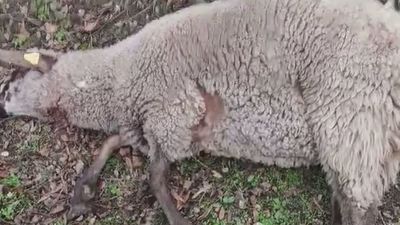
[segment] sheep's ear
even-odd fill
[[[51,70],[53,66],[57,61],[57,58],[52,57],[52,56],[41,54],[39,52],[39,58],[38,62],[37,67],[42,73],[45,73]],[[25,56],[28,54],[37,54],[35,53],[26,53]]]
[[[36,51],[25,52],[12,50],[4,50],[0,49],[0,66],[6,67],[8,68],[13,66],[32,69],[36,69],[44,73],[48,72],[56,62],[57,58],[56,54],[50,55],[52,54],[46,54],[41,52],[40,50]]]

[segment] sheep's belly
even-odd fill
[[[217,126],[214,130],[213,137],[208,142],[204,143],[204,146],[212,155],[244,159],[268,165],[276,165],[282,167],[296,167],[318,164],[318,156],[309,127],[303,114],[298,111],[293,111],[293,105],[287,108],[283,105],[282,107],[269,110],[262,107],[245,106],[237,108],[234,110],[229,110],[224,121]]]

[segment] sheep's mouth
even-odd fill
[[[17,69],[13,71],[12,71],[10,75],[5,75],[7,76],[0,77],[0,119],[8,117],[8,115],[6,111],[5,110],[5,102],[9,100],[10,97],[8,91],[11,82],[21,78],[27,71],[22,69]]]
[[[3,79],[1,80],[0,81],[0,119],[8,117],[7,116],[7,114],[4,108],[5,104],[7,90],[9,89],[9,85],[11,81],[11,76],[6,76],[1,78]]]

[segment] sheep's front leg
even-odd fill
[[[114,135],[110,137],[104,142],[99,155],[82,176],[77,182],[74,188],[74,194],[71,200],[71,208],[67,216],[68,219],[70,220],[78,216],[85,214],[90,211],[90,201],[94,198],[96,191],[96,185],[101,172],[106,162],[110,157],[113,152],[123,146],[130,146],[135,149],[139,149],[141,152],[148,153],[148,146],[143,141],[142,135],[138,127],[129,127],[127,128],[122,128],[119,135]]]
[[[164,212],[167,217],[170,224],[173,225],[192,225],[188,220],[184,219],[177,209],[173,202],[168,189],[167,185],[169,172],[170,162],[163,156],[161,152],[157,149],[152,160],[150,164],[150,185],[152,189],[153,193],[156,197]]]
[[[115,135],[110,137],[103,143],[102,148],[100,154],[93,164],[91,165],[77,182],[74,188],[74,194],[71,200],[71,206],[70,210],[67,215],[67,218],[70,220],[75,218],[78,216],[88,213],[91,209],[90,205],[90,201],[95,197],[96,189],[96,185],[100,174],[106,162],[111,155],[113,151],[121,147],[122,142],[119,135]]]

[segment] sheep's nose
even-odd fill
[[[8,115],[3,107],[0,105],[0,119],[3,119],[8,117]]]
[[[3,105],[1,99],[0,102],[0,119],[7,118],[9,116],[5,110],[4,107],[4,103]]]

